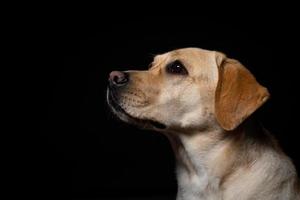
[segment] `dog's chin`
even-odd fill
[[[163,125],[165,124],[153,120],[147,119],[140,119],[135,117],[131,115],[122,108],[118,103],[112,93],[108,90],[107,93],[107,101],[111,109],[115,115],[123,121],[127,123],[132,124],[141,128],[146,129],[156,129],[161,130],[166,129],[166,125]]]

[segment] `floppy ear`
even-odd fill
[[[267,89],[259,84],[256,80],[254,76],[240,63],[236,60],[227,58],[223,58],[222,62],[219,62],[219,78],[217,87],[216,91],[215,102],[215,112],[216,118],[219,123],[223,129],[228,130],[232,130],[239,126],[243,121],[263,104],[269,98],[269,94]]]

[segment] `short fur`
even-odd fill
[[[267,89],[259,84],[251,73],[238,61],[228,58],[223,53],[195,48],[186,48],[172,51],[155,57],[151,68],[146,71],[126,71],[129,75],[129,81],[125,86],[108,89],[108,101],[113,111],[123,120],[129,123],[133,123],[144,128],[154,129],[166,135],[172,144],[177,160],[177,169],[178,189],[177,200],[269,200],[295,200],[300,199],[297,173],[291,161],[281,150],[273,137],[256,122],[252,114],[270,97]],[[180,60],[188,70],[188,75],[179,75],[171,74],[166,71],[166,65],[175,60]],[[165,128],[155,126],[154,121],[165,125]]]

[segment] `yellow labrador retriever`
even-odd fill
[[[114,113],[121,119],[126,122],[135,124],[143,128],[156,130],[166,135],[172,144],[177,160],[177,169],[178,189],[177,200],[293,200],[300,199],[297,173],[290,159],[281,151],[276,142],[268,132],[261,128],[250,115],[268,100],[269,94],[267,89],[259,84],[251,73],[240,63],[236,60],[228,58],[223,53],[195,48],[186,48],[169,52],[155,57],[149,69],[145,71],[128,71],[124,72],[114,71],[109,74],[109,86],[107,94],[108,102]]]

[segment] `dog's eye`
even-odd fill
[[[169,63],[166,67],[166,71],[171,74],[187,75],[188,73],[186,69],[182,63],[180,61],[176,60],[176,61]]]

